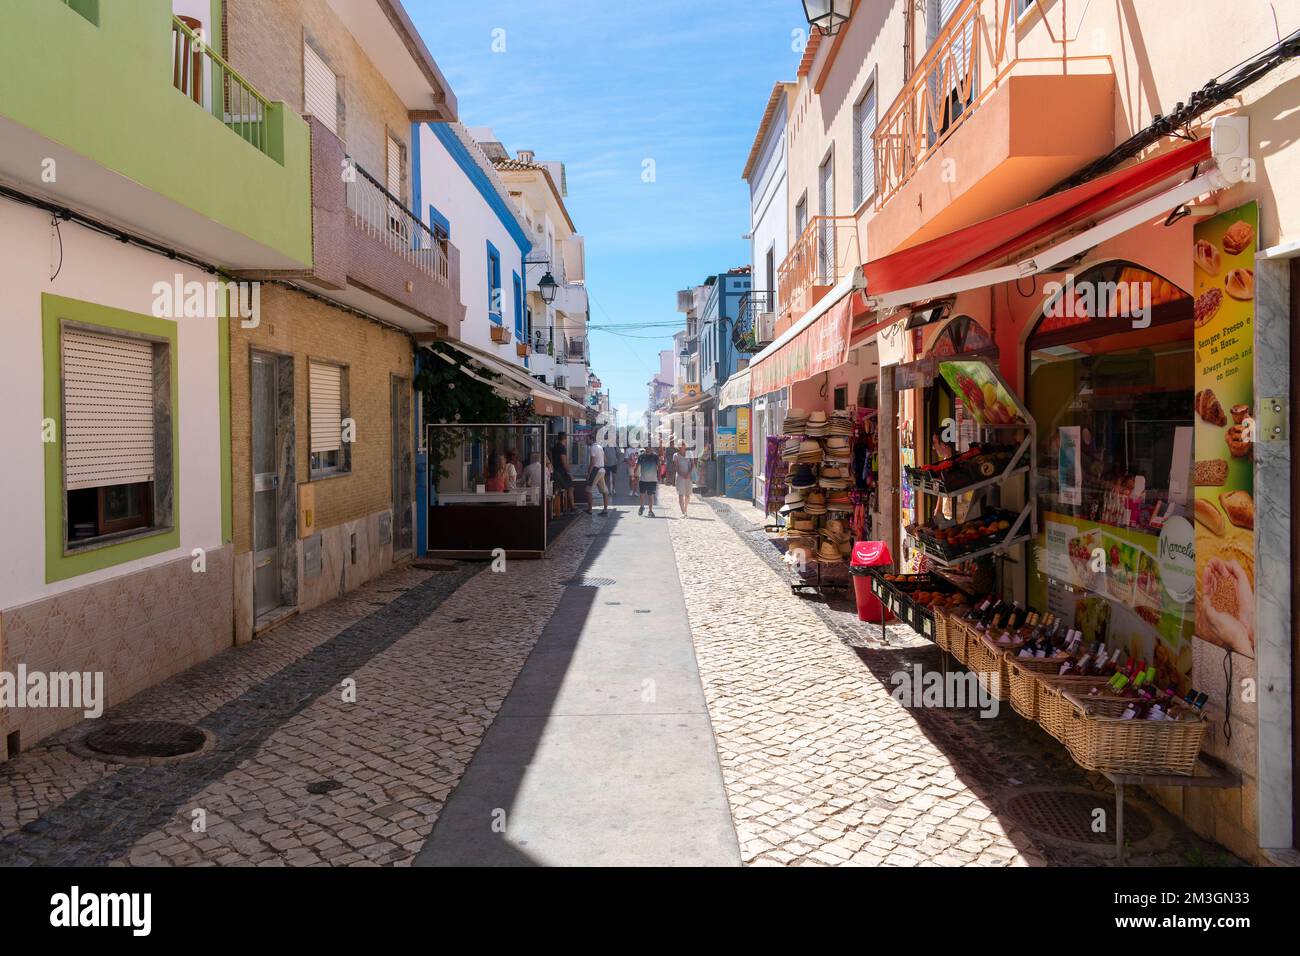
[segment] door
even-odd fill
[[[278,395],[279,389],[277,362],[274,357],[254,354],[251,365],[252,411],[252,478],[253,482],[252,543],[254,570],[254,617],[279,607],[282,603],[279,554],[280,537],[280,500],[278,412]]]
[[[412,393],[410,379],[393,377],[391,381],[391,401],[392,497],[394,513],[393,524],[393,553],[405,552],[412,549],[414,539],[412,497],[413,452],[412,441]]]
[[[835,281],[834,270],[836,260],[834,247],[835,241],[833,215],[834,217],[834,158],[832,153],[819,168],[819,202],[818,213],[822,218],[818,232],[817,285],[833,285]]]

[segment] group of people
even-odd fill
[[[624,453],[614,446],[606,448],[598,444],[590,445],[588,476],[588,514],[593,513],[596,495],[601,496],[601,514],[607,514],[621,461],[627,464],[629,492],[639,497],[638,515],[654,517],[659,485],[669,483],[675,487],[681,513],[686,515],[695,481],[698,477],[699,463],[682,440],[675,447],[670,443],[656,446],[630,447]],[[489,453],[486,471],[486,492],[514,492],[521,488],[539,488],[550,503],[552,519],[576,513],[575,484],[572,474],[566,434],[559,431],[546,452],[531,452],[528,464],[521,468],[517,449]]]

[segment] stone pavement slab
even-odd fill
[[[606,586],[569,587],[416,862],[422,865],[738,865],[740,857],[693,650],[667,522],[621,508],[609,517],[589,519],[599,535],[581,571],[587,579],[608,578]]]

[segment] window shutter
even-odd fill
[[[62,333],[64,423],[65,489],[69,490],[153,481],[155,472],[153,346],[150,342],[66,328]]]
[[[855,108],[855,200],[858,205],[874,194],[875,190],[874,146],[872,137],[876,127],[877,117],[876,90],[873,84]]]
[[[336,451],[341,447],[342,400],[341,379],[341,369],[337,366],[312,362],[309,369],[310,405],[310,450],[312,454]]]
[[[304,112],[313,115],[325,125],[329,130],[337,135],[338,131],[337,88],[337,77],[309,44],[304,43]]]
[[[399,199],[403,198],[402,181],[401,144],[390,135],[387,139],[387,171],[386,188],[391,195]]]

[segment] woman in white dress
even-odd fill
[[[673,460],[674,473],[677,494],[682,515],[686,516],[693,487],[693,482],[697,467],[696,460],[688,453],[686,443],[680,440],[677,453]]]

